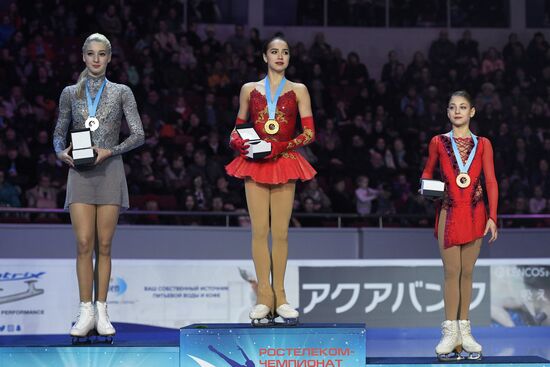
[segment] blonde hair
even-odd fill
[[[89,46],[91,42],[98,42],[103,44],[106,48],[109,55],[111,55],[112,50],[111,48],[111,44],[107,37],[102,34],[98,33],[94,33],[87,37],[83,45],[82,50],[83,55]],[[78,80],[76,84],[76,96],[79,98],[83,98],[85,93],[85,80],[88,73],[88,68],[85,68],[80,74]]]

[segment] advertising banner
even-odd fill
[[[109,314],[112,321],[176,328],[196,323],[249,322],[248,312],[255,303],[257,285],[252,261],[197,261],[165,260],[113,260],[108,299]],[[75,260],[64,259],[60,260],[45,259],[29,260],[0,259],[0,335],[19,334],[67,334],[77,314],[79,297],[75,268]],[[288,264],[286,276],[286,293],[290,303],[298,304],[298,267]]]
[[[329,261],[310,260],[306,261],[289,261],[285,280],[286,292],[289,303],[300,310],[300,323],[364,323],[369,327],[421,327],[438,326],[444,318],[443,305],[443,272],[440,261],[359,261],[339,260]],[[111,321],[175,328],[198,323],[249,323],[248,312],[255,303],[257,284],[252,261],[220,260],[183,261],[179,260],[113,260],[108,302]],[[0,259],[0,335],[35,334],[67,334],[77,314],[79,298],[74,259]],[[476,265],[471,307],[471,319],[477,325],[550,325],[550,263],[544,259],[524,261],[518,260],[482,260]]]
[[[550,326],[550,265],[492,265],[491,270],[491,317],[494,324],[507,327],[520,326]]]
[[[387,266],[371,267],[363,266],[313,267],[302,266],[299,273],[300,287],[300,303],[302,310],[301,322],[318,322],[329,320],[336,322],[365,322],[368,327],[380,327],[439,326],[444,318],[443,283],[443,275],[441,266]],[[489,325],[490,289],[489,267],[480,266],[475,269],[470,319],[477,325]]]
[[[76,316],[78,297],[76,275],[70,276],[75,273],[75,261],[61,260],[34,260],[30,261],[10,260],[0,259],[0,335],[68,333],[72,318]]]

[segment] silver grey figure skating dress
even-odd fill
[[[99,204],[106,204],[119,205],[123,210],[129,207],[128,191],[124,168],[121,154],[129,151],[143,144],[144,140],[144,132],[134,96],[131,90],[128,86],[107,81],[100,99],[96,114],[100,126],[92,134],[92,144],[97,147],[112,150],[112,156],[90,169],[76,169],[70,168],[68,176],[65,205],[66,210],[71,203]],[[76,97],[76,85],[72,85],[65,88],[62,92],[59,105],[59,115],[53,137],[54,148],[57,154],[66,148],[66,139],[69,128],[74,129],[85,129],[85,122],[88,117],[88,109],[85,95],[81,98]],[[105,77],[94,78],[87,75],[91,97],[94,99]],[[123,142],[119,143],[120,128],[123,115],[126,119],[131,134]]]

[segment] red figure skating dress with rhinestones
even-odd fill
[[[268,119],[267,101],[265,96],[255,89],[250,92],[250,119],[254,124],[254,128],[261,139],[271,142],[288,142],[289,149],[275,157],[261,160],[250,160],[242,156],[238,156],[226,166],[226,172],[231,176],[242,178],[250,178],[256,182],[267,184],[280,184],[299,179],[304,181],[313,178],[316,172],[310,164],[304,159],[302,155],[293,149],[311,143],[315,134],[313,124],[309,126],[302,126],[303,133],[295,137],[296,131],[296,120],[298,109],[295,92],[291,90],[281,95],[277,102],[275,117],[280,127],[278,132],[273,135],[267,134],[264,126]]]
[[[421,178],[431,179],[438,160],[441,178],[445,183],[445,192],[442,202],[436,212],[435,234],[436,238],[439,219],[439,211],[446,208],[447,212],[444,235],[444,248],[466,244],[483,236],[488,217],[483,198],[483,189],[481,183],[482,173],[485,178],[485,184],[487,192],[489,208],[489,216],[496,224],[497,218],[498,188],[494,172],[493,151],[489,140],[479,136],[476,153],[467,174],[471,177],[471,184],[465,188],[460,188],[456,183],[456,177],[460,173],[449,135],[445,134],[433,137],[429,146],[429,157]],[[455,138],[463,163],[467,160],[474,145],[472,138]]]

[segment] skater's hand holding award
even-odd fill
[[[445,183],[441,181],[429,179],[421,179],[421,183],[420,194],[423,196],[431,198],[438,198],[443,196],[445,189]]]
[[[92,146],[92,142],[91,131],[88,127],[84,129],[71,130],[72,156],[73,162],[75,167],[80,168],[89,166],[94,164],[96,158],[96,154]]]
[[[267,157],[271,152],[271,143],[268,142],[261,139],[255,130],[252,122],[247,124],[241,124],[236,126],[236,130],[240,137],[249,145],[248,150],[246,157],[255,160],[261,159]]]

